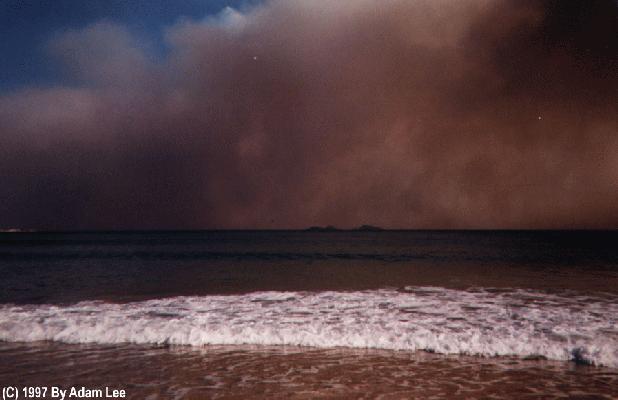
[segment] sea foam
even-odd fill
[[[122,304],[87,301],[68,306],[46,305],[0,305],[0,340],[13,342],[50,341],[109,344],[124,343],[186,345],[232,345],[236,344],[371,348],[406,350],[425,350],[439,353],[496,356],[506,355],[542,357],[557,360],[572,360],[618,368],[618,295],[583,296],[571,293],[553,294],[521,289],[506,290],[474,289],[464,291],[432,287],[409,287],[401,290],[389,289],[355,292],[260,292],[238,295],[166,298]]]

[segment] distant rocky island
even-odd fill
[[[362,231],[380,231],[384,230],[383,228],[375,226],[369,225],[361,225],[361,226],[355,229],[355,230]]]
[[[322,232],[345,231],[383,231],[384,229],[376,226],[368,225],[362,225],[356,228],[350,229],[341,229],[336,227],[332,225],[326,226],[312,226],[304,230],[306,231],[317,232]]]
[[[341,230],[331,225],[329,225],[324,227],[320,226],[312,226],[304,230],[307,230],[305,231],[318,232],[326,232],[335,231],[339,231]]]

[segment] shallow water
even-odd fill
[[[536,399],[569,398],[611,399],[618,397],[618,370],[570,363],[509,358],[486,358],[459,356],[442,356],[420,352],[406,352],[360,349],[316,349],[293,347],[244,346],[164,347],[129,345],[71,345],[56,343],[41,343],[26,345],[0,343],[0,383],[19,386],[30,385],[99,388],[110,387],[127,390],[128,398],[137,399],[209,398],[244,399],[285,399],[337,398],[426,399],[442,398],[457,399],[501,398]]]

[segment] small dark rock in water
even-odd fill
[[[587,351],[583,348],[576,348],[571,351],[572,358],[573,356],[572,362],[573,360],[576,364],[585,365],[591,365],[592,363],[587,359],[586,355]]]

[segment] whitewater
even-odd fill
[[[536,357],[557,360],[569,360],[603,366],[618,368],[618,295],[607,293],[588,295],[570,291],[552,293],[536,290],[478,288],[459,290],[436,287],[408,287],[400,289],[386,289],[345,292],[258,292],[234,295],[185,296],[124,303],[111,303],[100,301],[84,301],[69,305],[0,304],[0,340],[8,342],[54,341],[68,343],[184,345],[194,346],[215,345],[262,345],[367,348],[488,356]]]

